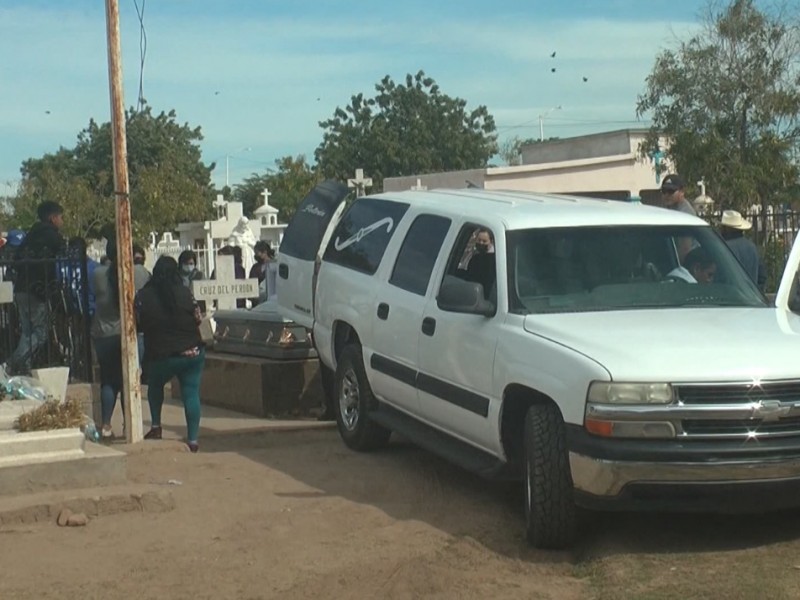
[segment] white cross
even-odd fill
[[[356,196],[358,197],[362,196],[367,188],[372,186],[372,178],[365,178],[364,176],[363,169],[358,168],[355,173],[355,178],[348,179],[348,187],[356,190]]]
[[[217,209],[217,218],[221,220],[227,203],[224,199],[224,196],[221,194],[217,194],[216,200],[212,203],[213,207]]]
[[[255,298],[259,296],[258,279],[235,279],[234,257],[229,255],[216,256],[216,268],[215,279],[193,281],[193,292],[196,300],[211,301],[217,301],[217,308],[223,310],[236,309],[236,300],[241,299]]]
[[[413,186],[409,189],[416,191],[423,191],[427,190],[427,186],[422,185],[421,180],[422,179],[418,178],[416,180],[416,185]]]
[[[260,195],[264,197],[264,206],[269,206],[269,197],[271,194],[268,189],[269,188],[264,188],[264,190]]]

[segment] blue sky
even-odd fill
[[[179,120],[203,128],[203,161],[218,163],[211,180],[223,186],[227,155],[231,185],[254,172],[264,172],[279,156],[304,153],[311,159],[323,133],[318,124],[357,92],[373,93],[375,83],[387,74],[398,80],[421,69],[434,78],[445,93],[466,99],[470,108],[484,103],[495,117],[501,139],[538,136],[538,115],[560,105],[545,118],[545,135],[563,137],[635,125],[635,101],[660,49],[671,46],[697,29],[699,0],[676,0],[660,3],[631,0],[507,0],[496,3],[474,0],[406,0],[399,2],[324,0],[141,0],[148,43],[143,78],[144,96],[155,111],[175,109]],[[76,144],[76,136],[90,120],[109,121],[104,1],[100,0],[0,0],[0,195],[11,192],[18,181],[21,161]],[[120,0],[126,107],[136,104],[139,82],[139,27],[133,0]]]

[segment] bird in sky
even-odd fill
[[[214,93],[215,95],[219,95],[220,93],[219,91],[215,91]]]
[[[47,115],[51,114],[51,111],[50,110],[46,110],[45,113],[45,114],[49,114]]]
[[[583,82],[588,82],[588,77],[585,76],[582,78]]]
[[[555,58],[556,56],[556,52],[554,52],[556,51],[552,52],[550,56],[551,58]]]
[[[551,68],[551,72],[554,73],[556,72],[556,68],[554,67],[555,68]]]

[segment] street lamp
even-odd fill
[[[540,141],[544,141],[544,136],[543,125],[544,117],[556,110],[561,110],[562,106],[558,105],[550,109],[539,115],[538,119],[539,121],[540,137]]]
[[[230,155],[226,153],[226,187],[229,187],[229,161]],[[250,147],[243,147],[236,151],[236,153],[243,152],[251,151],[253,149]]]

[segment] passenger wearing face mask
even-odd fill
[[[183,284],[191,289],[192,287],[192,282],[205,279],[204,274],[197,267],[197,257],[195,252],[191,250],[184,250],[179,256],[178,261],[181,277]]]
[[[470,259],[467,266],[465,279],[468,281],[479,283],[483,286],[484,296],[487,300],[491,297],[494,289],[496,274],[496,268],[494,250],[494,242],[492,234],[487,228],[479,228],[476,234],[474,246],[474,253]]]

